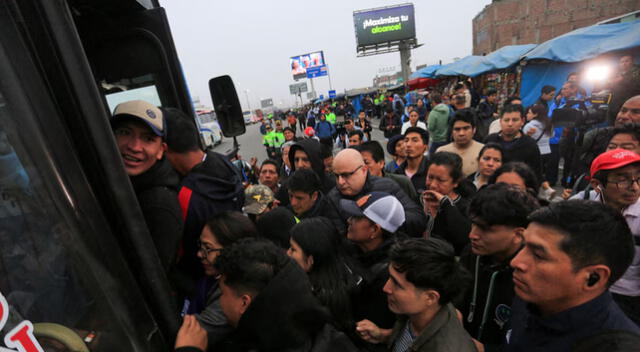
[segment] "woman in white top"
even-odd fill
[[[553,135],[553,128],[550,120],[547,116],[547,108],[540,104],[536,104],[527,108],[526,113],[527,124],[523,128],[523,132],[528,135],[536,141],[541,154],[542,168],[545,179],[546,177],[546,171],[549,158],[551,155],[551,150],[549,142],[550,139]],[[544,194],[548,201],[555,195],[555,191],[550,185],[549,180],[543,179],[542,186]]]
[[[410,127],[418,127],[423,129],[427,132],[427,127],[425,123],[421,121],[418,121],[419,117],[419,115],[418,111],[414,110],[413,109],[410,113],[409,117],[409,121],[405,123],[402,125],[401,134],[403,134],[404,136],[405,131]]]

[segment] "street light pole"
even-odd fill
[[[251,111],[250,102],[249,103],[248,92],[250,90],[246,89],[245,90],[245,96],[247,101],[247,105],[250,112]]]

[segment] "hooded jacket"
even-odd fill
[[[361,191],[355,196],[343,196],[338,189],[334,187],[326,196],[334,205],[338,210],[343,222],[346,224],[348,217],[347,213],[343,211],[340,205],[340,200],[343,199],[355,200],[371,192],[377,191],[389,193],[398,199],[404,208],[405,214],[405,223],[398,229],[412,237],[420,237],[426,228],[427,220],[424,213],[418,204],[411,200],[407,194],[399,187],[397,183],[387,178],[378,177],[368,174],[365,183]]]
[[[503,148],[503,164],[508,162],[519,161],[526,163],[534,172],[539,181],[541,180],[542,172],[540,152],[536,141],[528,135],[523,134],[518,138],[510,142],[504,141],[501,133],[495,133],[487,136],[485,143],[494,142],[500,144]]]
[[[312,169],[320,179],[322,187],[322,191],[325,195],[335,187],[335,180],[332,175],[327,175],[324,170],[324,163],[321,155],[321,144],[317,141],[313,139],[305,139],[291,146],[289,150],[289,155],[290,165],[292,165],[292,173],[296,170],[294,161],[295,151],[300,150],[304,151],[307,155],[311,163]]]
[[[184,177],[179,194],[180,205],[185,225],[182,244],[183,252],[178,265],[181,272],[194,280],[200,278],[203,274],[203,269],[197,256],[197,242],[207,220],[221,212],[234,210],[240,211],[244,202],[244,190],[242,184],[242,178],[237,169],[223,156],[217,153],[208,151],[205,160],[197,165]],[[188,292],[192,292],[194,281],[187,288]]]
[[[490,256],[479,256],[472,253],[468,245],[461,255],[460,262],[468,271],[474,275],[473,288],[467,291],[459,308],[463,316],[463,324],[471,336],[484,344],[486,351],[497,351],[504,342],[504,338],[508,329],[511,315],[511,307],[514,296],[514,291],[512,277],[513,270],[510,266],[510,261],[519,251],[515,253],[509,258],[499,263],[495,263]]]
[[[442,103],[435,106],[429,114],[428,120],[427,122],[429,135],[430,135],[432,142],[441,143],[447,142],[448,136],[448,121],[450,113],[449,109],[447,105]]]
[[[320,304],[312,293],[311,286],[306,273],[291,259],[255,298],[239,320],[236,330],[229,341],[221,350],[226,351],[286,351],[290,352],[305,351],[355,351],[355,347],[343,333],[339,332],[329,324],[331,318],[329,314]]]
[[[179,177],[167,160],[164,158],[157,162],[147,171],[139,175],[130,177],[135,192],[146,223],[165,272],[168,272],[175,263],[183,231],[183,221],[178,200]]]

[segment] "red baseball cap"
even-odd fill
[[[620,168],[628,165],[633,163],[640,162],[640,156],[634,152],[627,150],[618,148],[601,154],[593,160],[590,170],[590,174],[592,179],[596,173],[601,170],[610,170]]]

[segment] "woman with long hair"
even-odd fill
[[[356,273],[354,265],[343,252],[342,240],[332,223],[327,219],[319,217],[302,220],[291,229],[290,247],[286,253],[295,260],[308,275],[314,293],[318,299],[331,313],[338,328],[346,333],[353,333],[355,326],[351,298],[363,278]]]

